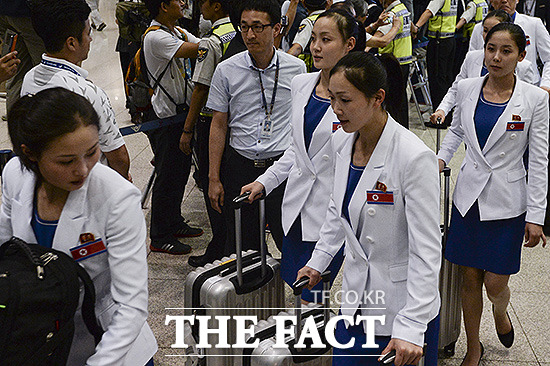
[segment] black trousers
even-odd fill
[[[210,203],[208,192],[209,180],[208,176],[209,170],[209,137],[212,118],[210,117],[200,116],[196,125],[196,142],[194,149],[197,155],[198,171],[198,183],[203,193],[206,208],[213,236],[206,250],[206,254],[211,258],[219,259],[224,256],[226,236],[225,219],[223,215],[213,209]]]
[[[430,38],[427,49],[427,68],[429,85],[433,108],[435,110],[442,100],[453,82],[453,62],[455,51],[455,41],[454,37],[440,39]]]
[[[406,64],[404,65],[400,65],[402,76],[402,91],[400,104],[398,108],[398,112],[395,116],[391,116],[399,123],[403,126],[408,129],[409,127],[408,101],[407,96],[407,89],[409,70],[410,64]]]
[[[180,228],[184,222],[181,212],[181,206],[185,188],[189,176],[191,164],[191,155],[184,154],[179,147],[179,141],[184,128],[184,123],[179,123],[152,130],[147,133],[154,155],[156,178],[152,190],[150,236],[154,240],[164,238],[171,235]],[[146,120],[151,120],[157,118],[152,111]]]
[[[254,166],[254,161],[246,158],[239,154],[232,148],[228,146],[226,149],[226,160],[222,170],[223,183],[225,194],[223,213],[226,221],[227,239],[225,249],[225,255],[229,255],[236,252],[235,233],[235,211],[231,200],[240,194],[242,186],[252,182],[272,165],[274,161],[268,163],[265,167],[259,168]],[[259,206],[257,201],[252,204],[246,204],[241,208],[242,236],[242,246],[243,250],[260,250],[260,244]],[[266,198],[266,220],[277,247],[281,250],[282,246],[283,232],[281,218],[281,208],[284,191],[287,182],[285,182],[271,192]]]

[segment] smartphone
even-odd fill
[[[7,29],[2,44],[2,51],[0,56],[2,57],[11,52],[15,51],[18,35],[17,33],[9,29]]]

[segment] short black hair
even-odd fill
[[[208,1],[212,4],[213,3],[219,3],[221,7],[224,14],[229,14],[231,10],[232,6],[231,5],[231,0],[200,0],[199,3],[203,2],[204,1]]]
[[[61,51],[66,41],[70,37],[75,37],[80,43],[82,40],[82,35],[91,10],[85,0],[30,0],[31,18],[34,29],[43,41],[47,52],[54,53]]]
[[[171,0],[144,0],[144,2],[146,6],[149,11],[152,18],[156,18],[159,15],[160,11],[161,4],[164,3],[168,6],[170,4]]]
[[[246,0],[242,2],[240,15],[245,11],[255,11],[267,13],[269,17],[272,24],[276,24],[280,22],[281,14],[281,6],[277,0]]]
[[[57,87],[43,90],[34,95],[28,95],[21,98],[15,103],[8,114],[8,130],[15,154],[19,157],[25,167],[39,175],[38,165],[22,152],[23,143],[38,159],[54,140],[68,133],[73,132],[79,127],[92,125],[99,129],[99,117],[90,102],[85,98],[67,89]]]

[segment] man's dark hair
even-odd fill
[[[82,40],[82,35],[85,28],[85,23],[89,16],[91,9],[84,0],[31,0],[31,18],[34,29],[43,41],[47,52],[50,53],[56,53],[62,50],[66,40],[70,37],[75,37],[80,43]]]
[[[164,3],[168,6],[170,4],[171,0],[144,0],[144,2],[151,15],[152,18],[156,18],[159,15],[160,11],[161,4]]]
[[[246,0],[242,2],[241,9],[241,16],[243,11],[255,11],[267,13],[270,19],[271,23],[275,24],[280,22],[281,14],[281,6],[277,0]]]
[[[202,1],[210,1],[211,4],[215,3],[219,3],[221,6],[222,10],[224,14],[229,14],[231,10],[232,6],[231,5],[232,0],[200,0],[199,3]]]

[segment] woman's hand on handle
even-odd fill
[[[248,200],[251,204],[254,200],[261,198],[265,189],[264,185],[259,182],[255,181],[242,187],[241,190],[240,194],[242,195],[246,192],[250,192],[250,194],[248,198]]]
[[[445,167],[446,165],[445,161],[441,159],[438,159],[439,168],[439,172],[441,173]]]
[[[385,355],[395,349],[396,353],[395,361],[392,363],[396,366],[401,366],[411,364],[416,366],[422,357],[423,353],[423,349],[419,346],[409,342],[396,338],[392,338],[385,349],[380,354]],[[379,359],[379,362],[383,357],[382,355]]]
[[[543,232],[542,226],[537,224],[531,223],[526,223],[525,230],[525,240],[524,247],[535,247],[539,242],[542,238],[543,243],[543,247],[545,247],[547,242],[545,234]]]
[[[297,280],[305,276],[309,277],[310,279],[309,284],[307,288],[310,290],[317,284],[321,281],[321,273],[318,271],[310,267],[306,266],[303,267],[303,268],[298,271],[296,279]]]
[[[434,124],[443,124],[445,120],[445,114],[443,110],[439,109],[438,108],[430,117],[430,122]]]

